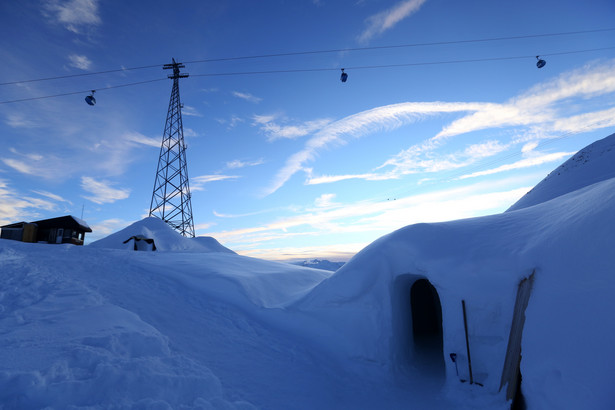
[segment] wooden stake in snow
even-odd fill
[[[468,360],[469,372],[470,384],[473,384],[473,377],[472,372],[471,359],[468,334],[467,318],[466,311],[465,300],[462,300],[463,317],[464,321],[465,336],[466,342],[467,354]]]
[[[516,393],[518,386],[520,370],[522,333],[525,321],[525,311],[528,305],[530,296],[532,290],[535,272],[533,272],[530,276],[524,279],[519,283],[514,310],[513,318],[510,331],[507,351],[501,379],[500,392],[505,384],[508,384],[507,392],[506,396],[507,400],[513,399]]]

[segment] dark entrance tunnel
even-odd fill
[[[410,301],[412,324],[412,337],[414,344],[414,356],[417,367],[436,376],[444,376],[443,341],[442,318],[442,312],[440,300],[435,288],[427,279],[420,279],[415,281],[410,290]]]

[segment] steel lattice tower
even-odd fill
[[[179,93],[179,79],[188,77],[187,73],[180,74],[180,68],[185,68],[183,64],[177,62],[173,59],[173,63],[164,65],[162,69],[173,69],[173,74],[167,76],[174,81],[170,99],[155,180],[149,215],[160,218],[185,237],[195,237],[186,158],[186,148],[183,135],[183,127],[181,111],[182,106]]]

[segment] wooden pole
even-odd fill
[[[469,372],[470,384],[473,384],[473,379],[471,361],[468,332],[467,320],[466,311],[465,300],[462,300],[463,317],[464,321],[465,336],[466,342],[467,354],[468,360]]]

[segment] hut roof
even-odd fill
[[[67,215],[69,216],[65,216],[42,220],[37,221],[33,222],[38,225],[39,229],[46,229],[60,227],[64,228],[68,228],[82,231],[87,232],[92,232],[92,229],[88,226],[86,222],[82,220],[71,215]]]

